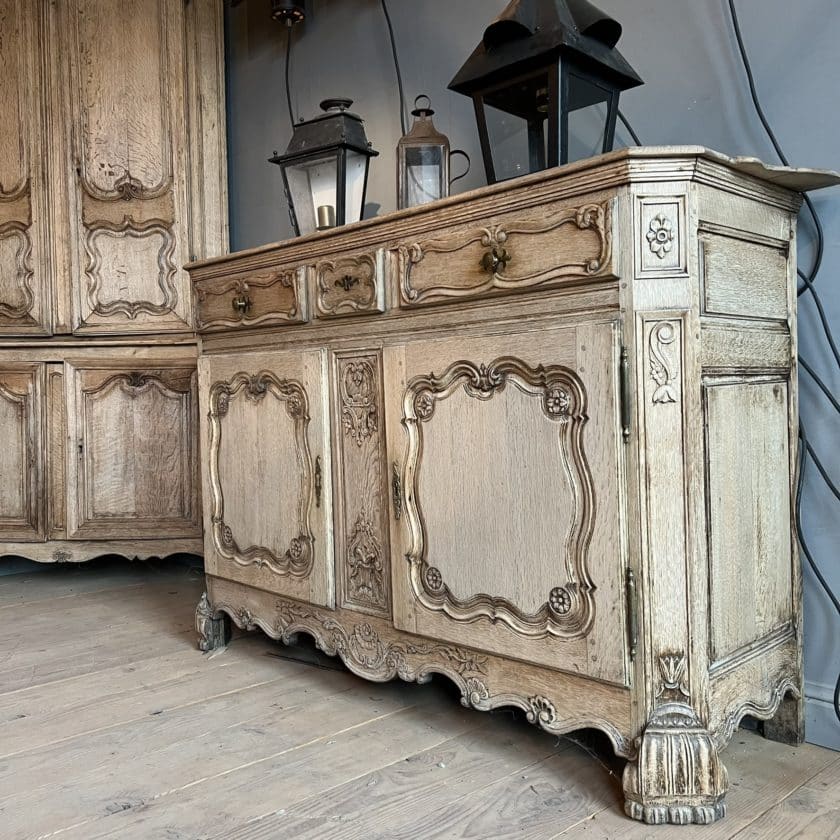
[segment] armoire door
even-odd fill
[[[44,236],[49,227],[46,217],[44,155],[47,147],[48,133],[43,123],[45,86],[42,70],[42,46],[46,43],[43,18],[45,4],[23,0],[0,0],[0,127],[0,335],[48,334],[50,330],[50,298],[48,292],[48,267]]]
[[[620,491],[622,450],[617,393],[619,347],[614,324],[606,323],[527,333],[422,341],[386,350],[387,425],[392,476],[393,611],[396,626],[412,632],[623,684],[626,673],[625,611],[622,602],[624,571]]]
[[[186,129],[187,109],[185,71],[185,3],[181,0],[145,2],[118,0],[67,0],[61,4],[56,20],[61,46],[61,65],[56,83],[65,86],[64,117],[68,158],[61,167],[70,174],[70,210],[73,317],[75,333],[155,333],[190,330],[190,288],[182,266],[189,261],[186,179],[188,164]]]
[[[202,434],[205,541],[205,562],[208,573],[327,607],[334,605],[334,585],[332,535],[332,503],[325,353],[314,351],[296,353],[261,353],[203,356],[199,361],[202,408]]]
[[[194,538],[200,534],[200,505],[197,489],[197,370],[183,363],[127,368],[124,359],[66,363],[65,368],[68,433],[68,537],[76,539],[153,538]]]
[[[1,361],[0,366],[0,538],[4,541],[39,541],[44,537],[44,449],[44,364]]]

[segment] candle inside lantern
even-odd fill
[[[322,205],[317,207],[317,229],[318,231],[334,228],[336,224],[335,207],[331,205]]]

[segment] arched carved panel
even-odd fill
[[[312,506],[320,487],[320,463],[313,463],[309,448],[307,432],[310,421],[308,396],[301,383],[291,379],[281,379],[267,370],[255,374],[239,373],[230,380],[215,382],[210,389],[209,423],[210,427],[209,468],[212,534],[215,550],[222,558],[244,566],[266,567],[276,574],[307,578],[312,571],[314,555],[314,537],[311,525]],[[243,545],[240,540],[250,541],[247,535],[237,534],[226,520],[226,504],[220,458],[226,427],[225,422],[233,404],[243,400],[255,407],[265,407],[271,400],[283,407],[285,415],[292,427],[294,462],[289,470],[282,470],[284,482],[288,487],[288,497],[296,498],[293,515],[295,532],[284,551],[257,544]],[[233,436],[228,444],[236,451],[237,441]],[[255,488],[254,493],[264,493],[266,488]],[[294,485],[293,472],[297,476],[297,494]],[[227,476],[232,480],[242,480],[242,476]],[[285,501],[279,498],[278,507]]]
[[[413,593],[426,608],[444,613],[455,620],[470,622],[483,617],[504,623],[519,633],[530,637],[555,636],[565,638],[578,638],[589,632],[594,616],[594,586],[587,567],[587,552],[594,528],[595,502],[593,482],[583,449],[583,428],[586,422],[586,394],[582,383],[571,369],[558,365],[533,367],[513,357],[501,357],[488,364],[458,361],[440,374],[415,377],[409,383],[403,399],[403,420],[409,439],[404,478],[406,517],[411,538],[407,556]],[[558,492],[562,485],[569,498],[568,532],[557,534],[548,550],[557,552],[557,579],[544,595],[544,602],[535,610],[526,609],[509,599],[482,592],[465,596],[454,593],[430,554],[428,527],[423,514],[424,493],[437,493],[433,475],[423,485],[424,439],[441,403],[461,391],[470,398],[484,402],[496,399],[509,387],[538,402],[540,422],[550,424],[555,431],[556,451],[561,467],[556,477]],[[462,500],[451,498],[451,517],[457,521],[456,505]],[[482,450],[475,457],[495,457],[493,453]],[[468,448],[470,435],[464,434],[462,445]],[[514,565],[518,558],[500,558]]]

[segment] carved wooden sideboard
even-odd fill
[[[196,342],[189,279],[182,267],[188,260],[221,254],[227,249],[222,0],[173,0],[128,4],[119,0],[0,0],[2,91],[0,98],[0,540],[0,555],[20,555],[46,562],[79,561],[110,552],[149,557],[202,549],[198,471]]]
[[[769,168],[694,148],[627,150],[338,230],[191,265],[203,344],[199,363],[207,589],[196,614],[203,650],[225,642],[229,620],[286,642],[302,631],[364,678],[422,680],[437,672],[452,679],[471,708],[520,707],[532,722],[555,734],[587,726],[601,729],[627,763],[624,781],[627,814],[649,822],[710,822],[723,815],[727,776],[719,754],[745,714],[766,720],[765,734],[794,742],[802,736],[801,581],[790,510],[796,455],[795,221],[802,190],[837,182],[831,174]]]

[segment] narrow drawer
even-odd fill
[[[396,251],[401,306],[408,307],[526,290],[614,276],[612,249],[612,202],[576,206],[554,204],[501,215],[483,222],[453,227],[431,238],[403,242]]]
[[[262,272],[247,272],[220,278],[196,281],[194,285],[196,308],[197,328],[199,332],[211,332],[251,326],[263,326],[304,323],[309,319],[306,288],[306,269],[302,267],[290,269],[274,269]]]
[[[383,248],[372,252],[354,254],[318,261],[315,266],[315,302],[317,317],[322,318],[359,314],[379,313],[385,310],[385,252]]]

